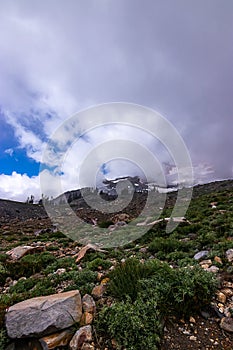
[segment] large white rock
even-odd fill
[[[11,306],[6,314],[6,326],[8,335],[10,338],[35,337],[47,335],[69,327],[75,323],[80,321],[82,314],[82,309],[81,296],[78,290],[77,290],[56,294],[48,296],[32,298]]]

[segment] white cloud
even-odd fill
[[[26,201],[27,197],[31,195],[34,195],[36,199],[40,199],[40,192],[39,181],[38,176],[29,177],[28,175],[24,174],[19,174],[14,171],[11,175],[0,174],[0,198],[21,201],[23,202]]]
[[[14,152],[15,151],[11,148],[9,148],[5,150],[4,153],[9,154],[12,158],[12,156]]]
[[[7,123],[8,123],[14,128],[14,132],[16,137],[19,144],[19,148],[26,149],[27,155],[28,157],[33,159],[38,162],[42,161],[41,160],[42,153],[45,146],[45,144],[34,132],[29,129],[26,129],[20,122],[19,118],[16,117],[9,113],[6,113],[5,116]]]

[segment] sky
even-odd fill
[[[141,105],[156,111],[172,124],[183,139],[191,157],[195,184],[233,177],[232,139],[233,101],[232,97],[233,85],[233,0],[143,0],[77,0],[61,1],[0,0],[0,198],[25,201],[32,193],[38,200],[41,196],[40,173],[46,172],[50,195],[58,195],[58,189],[53,186],[57,177],[62,179],[62,191],[89,184],[93,176],[90,165],[81,182],[77,178],[79,170],[85,162],[88,152],[93,152],[99,157],[97,178],[134,175],[141,171],[137,165],[123,159],[107,160],[107,152],[99,151],[101,143],[106,143],[108,149],[114,150],[114,141],[122,139],[129,148],[132,142],[145,146],[157,157],[160,164],[169,164],[171,160],[161,144],[153,141],[147,132],[123,125],[100,126],[80,137],[81,130],[86,130],[86,120],[82,120],[82,111],[97,105],[118,102]],[[68,132],[72,140],[76,134],[76,142],[70,144],[62,167],[44,157],[51,135],[58,133],[60,143],[65,140],[67,121],[78,112],[79,136],[73,130]],[[100,121],[98,115],[93,112],[90,117]],[[172,178],[172,171],[165,173]]]

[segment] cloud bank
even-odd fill
[[[19,147],[26,150],[28,157],[39,162],[47,141],[51,134],[69,117],[78,111],[97,104],[116,101],[121,101],[141,104],[156,110],[167,118],[177,129],[185,141],[193,162],[196,181],[201,182],[217,179],[232,178],[233,163],[232,156],[233,141],[232,134],[233,105],[232,101],[233,81],[233,72],[232,68],[233,56],[232,36],[233,30],[233,4],[231,0],[225,0],[221,7],[218,0],[197,1],[193,2],[183,0],[169,1],[160,0],[156,1],[148,0],[144,5],[140,0],[98,1],[54,1],[44,2],[24,0],[14,1],[0,1],[1,6],[0,21],[0,106],[2,111],[1,118],[11,126]],[[12,176],[2,174],[1,196],[11,198],[21,198],[17,185],[22,180],[27,188],[22,185],[25,195],[27,191],[39,192],[39,182],[35,188],[36,177],[30,178],[26,175],[13,173]],[[90,135],[88,142],[83,141],[79,148],[92,147],[104,136],[101,132]],[[118,131],[114,128],[104,131],[105,140],[115,137]],[[106,168],[111,176],[119,175],[119,165]],[[135,130],[120,130],[130,140]],[[73,185],[72,173],[64,186]],[[134,172],[128,163],[123,172]],[[164,151],[158,146],[154,153],[159,154]],[[147,147],[153,147],[148,138]],[[163,162],[168,160],[164,153]],[[72,164],[72,157],[68,161]]]

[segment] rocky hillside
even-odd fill
[[[42,206],[0,200],[0,237],[1,241],[0,264],[0,350],[27,349],[80,349],[84,350],[143,349],[202,349],[233,350],[233,181],[223,181],[196,187],[185,219],[171,234],[165,233],[166,221],[175,203],[176,193],[169,194],[161,219],[141,238],[122,247],[102,249],[92,243],[84,246],[63,235],[47,216]],[[92,226],[99,225],[111,229],[120,229],[119,221],[125,225],[139,212],[144,200],[143,194],[135,197],[128,212],[109,216],[99,215],[98,221],[88,206],[80,208],[77,201],[73,203],[74,211],[78,211]],[[146,225],[148,221],[146,217],[139,224]]]

